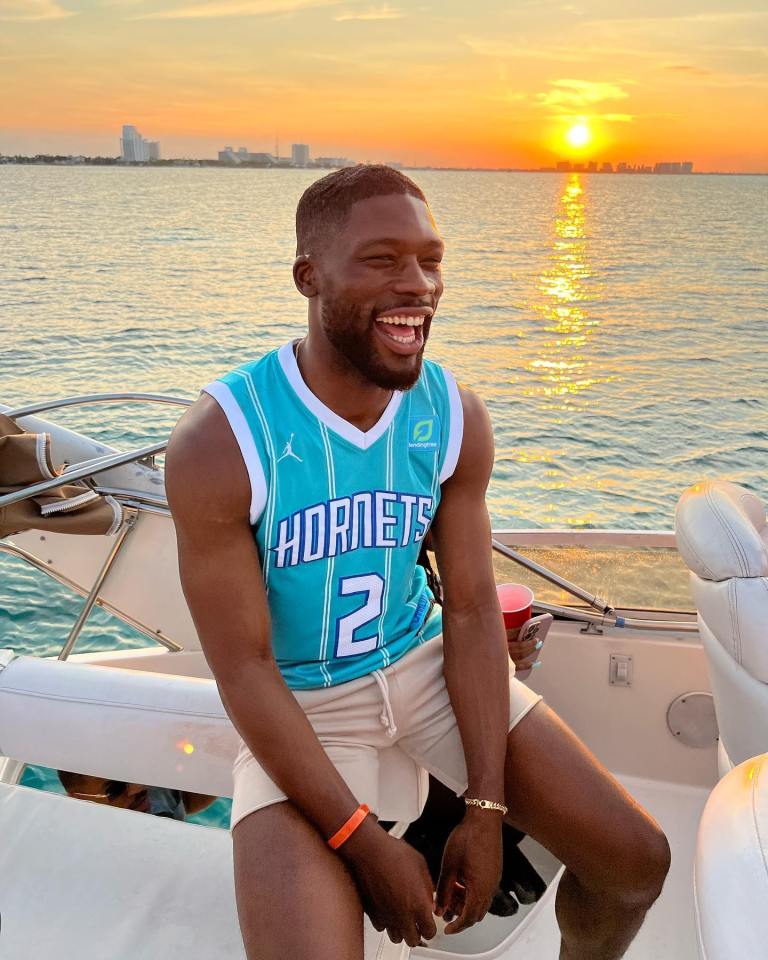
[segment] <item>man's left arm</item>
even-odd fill
[[[493,434],[488,414],[481,400],[470,391],[461,390],[464,424],[462,447],[454,474],[443,484],[441,501],[432,528],[432,541],[444,590],[443,627],[445,680],[464,748],[468,774],[467,796],[504,804],[504,765],[509,722],[508,659],[507,640],[496,592],[491,550],[491,527],[484,499],[494,460]],[[484,917],[498,884],[501,868],[501,812],[468,806],[464,818],[447,841],[437,893],[437,912],[452,920],[446,932],[459,932]]]

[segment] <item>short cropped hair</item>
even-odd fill
[[[77,788],[83,785],[83,781],[87,779],[86,775],[69,771],[59,770],[57,771],[60,782],[67,792],[77,792]]]
[[[343,226],[353,205],[357,202],[376,196],[396,194],[413,196],[427,203],[424,193],[411,179],[396,169],[382,164],[359,164],[332,172],[316,181],[305,190],[298,204],[296,214],[297,256],[316,252],[327,244],[333,233]]]

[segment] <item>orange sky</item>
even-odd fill
[[[148,139],[160,139],[163,156],[213,157],[226,144],[271,152],[278,132],[283,155],[294,141],[310,143],[313,156],[341,155],[360,160],[399,160],[411,165],[535,167],[566,158],[638,162],[692,159],[697,170],[767,171],[768,167],[768,8],[763,0],[586,0],[570,3],[541,0],[442,0],[435,2],[356,0],[0,0],[0,154],[50,152],[118,155],[121,124],[133,122]],[[577,152],[567,147],[563,133],[581,116],[594,134],[589,146]]]

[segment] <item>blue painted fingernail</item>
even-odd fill
[[[535,645],[535,649],[537,650],[541,649],[543,645],[543,641],[542,640],[538,640]]]
[[[541,666],[542,664],[542,662],[538,660],[531,665],[532,668],[537,668]]]

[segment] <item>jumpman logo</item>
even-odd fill
[[[292,444],[294,436],[292,432],[288,441],[287,441],[283,452],[276,462],[279,463],[283,459],[287,457],[292,457],[299,462],[304,462],[292,449]]]

